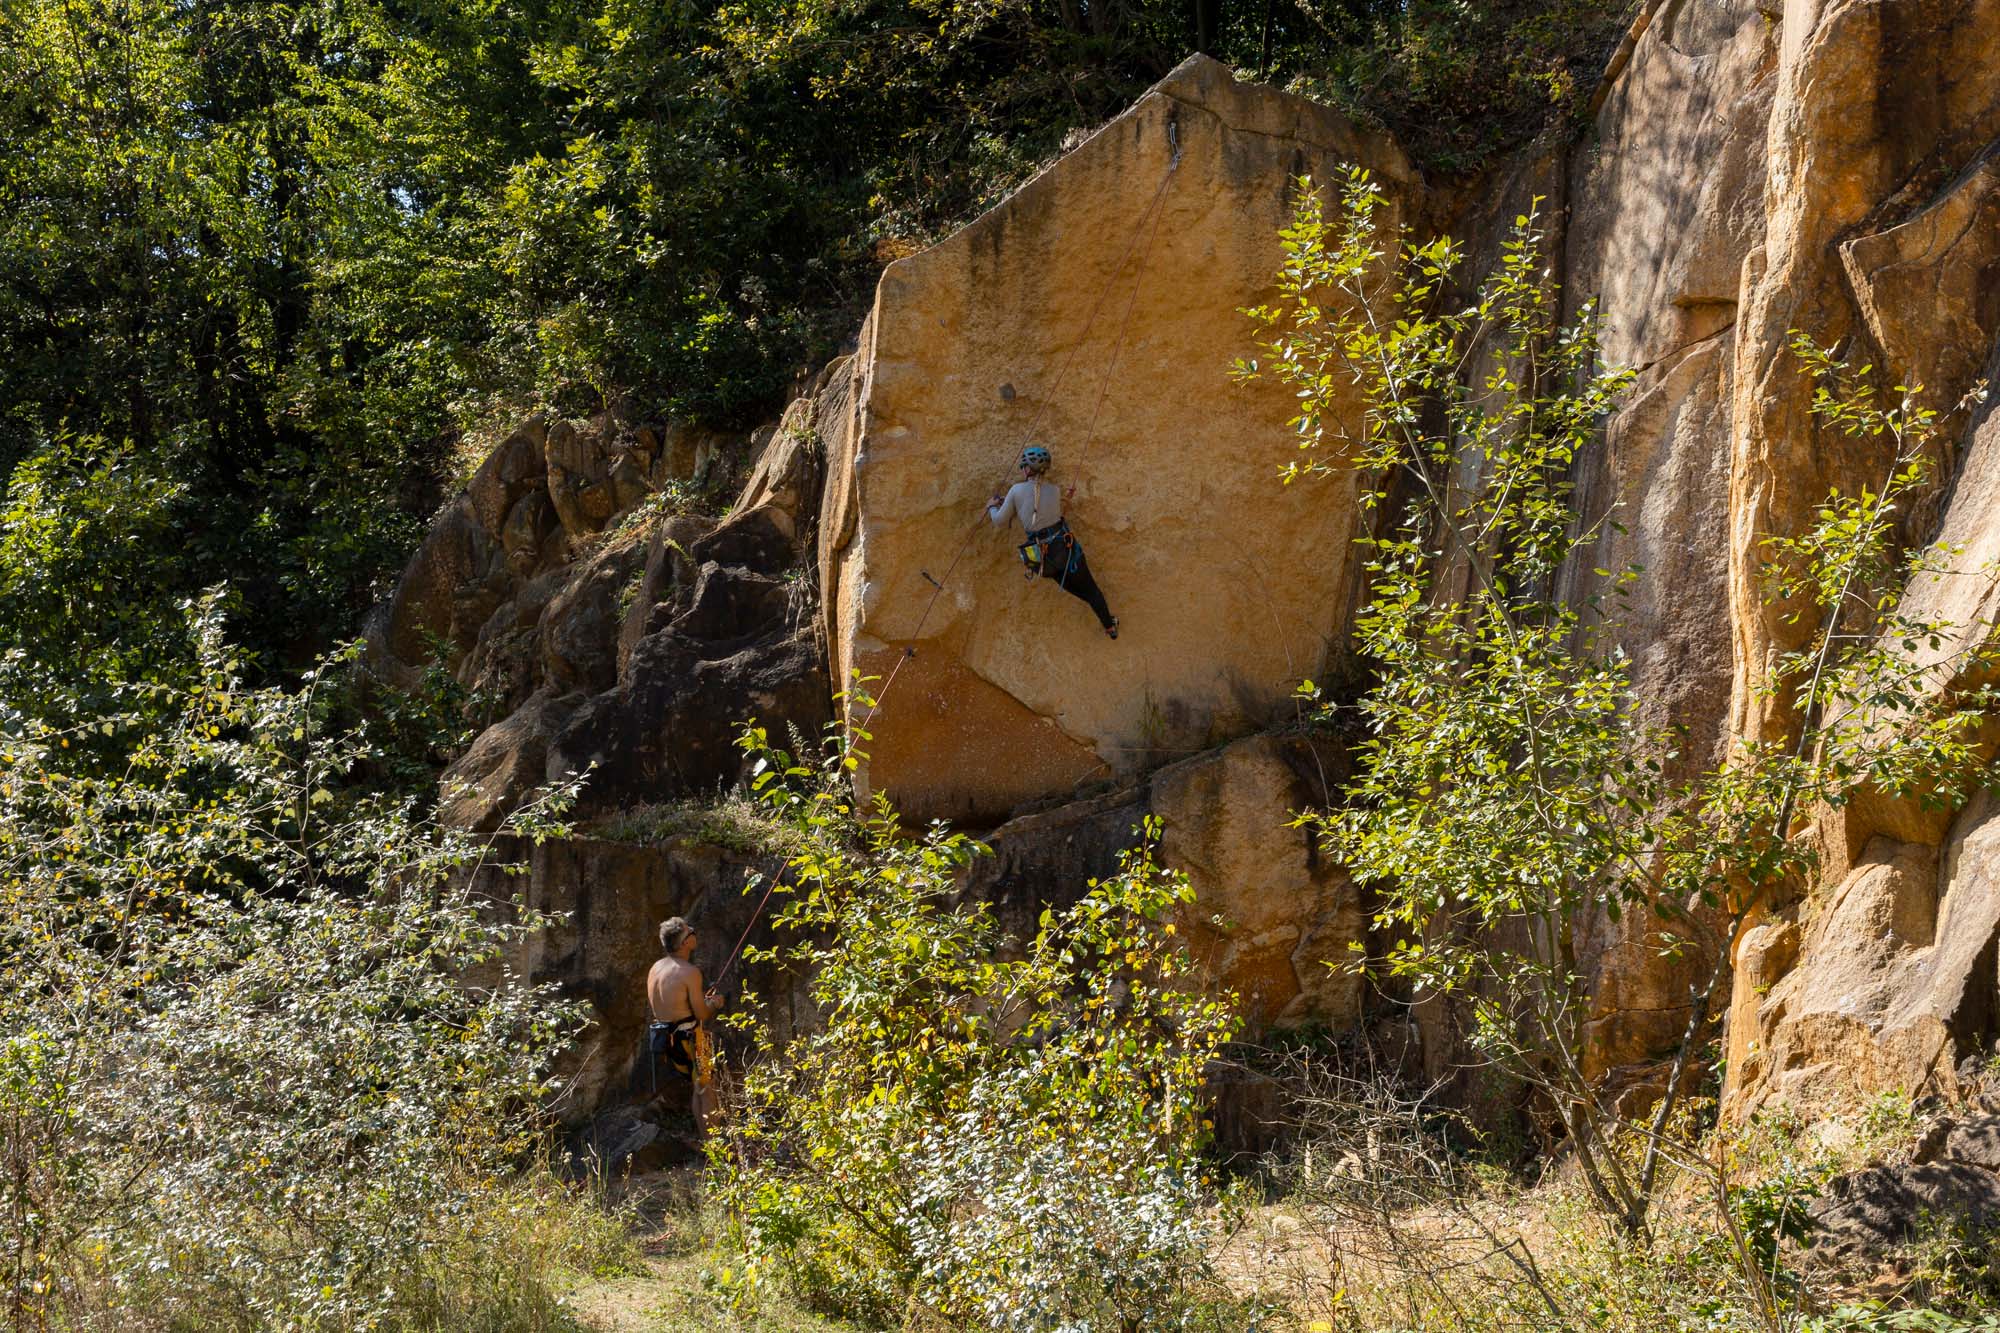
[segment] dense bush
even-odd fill
[[[352,776],[374,756],[364,736],[327,724],[334,669],[297,692],[247,688],[210,602],[192,614],[196,681],[157,691],[149,709],[59,731],[20,715],[0,717],[0,1157],[0,1303],[13,1327],[36,1328],[139,1311],[189,1327],[370,1327],[436,1285],[424,1250],[459,1240],[477,1202],[528,1149],[545,1060],[574,1026],[570,1010],[508,971],[508,948],[532,923],[466,897],[453,874],[485,850],[426,822],[408,800],[354,786]]]
[[[1196,1326],[1218,1290],[1211,1264],[1215,1225],[1198,1151],[1209,1134],[1203,1111],[1204,1068],[1233,1030],[1232,999],[1198,987],[1170,917],[1190,897],[1185,878],[1156,866],[1151,827],[1120,869],[1067,911],[1046,911],[1031,939],[1007,938],[985,904],[959,901],[954,879],[982,845],[938,828],[913,839],[879,800],[856,819],[839,764],[816,774],[751,731],[745,741],[763,765],[758,788],[773,810],[800,831],[805,846],[789,859],[777,921],[801,941],[786,951],[806,968],[824,1027],[774,1050],[756,1022],[762,1056],[745,1075],[732,1124],[713,1150],[714,1196],[728,1209],[749,1268],[745,1295],[774,1278],[842,1313],[954,1328],[1098,1330]]]

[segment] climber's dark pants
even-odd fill
[[[1113,619],[1103,594],[1091,574],[1081,547],[1072,536],[1065,534],[1049,542],[1041,567],[1042,577],[1057,580],[1064,589],[1088,604],[1104,628],[1109,629]]]

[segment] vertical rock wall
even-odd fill
[[[888,791],[908,815],[992,823],[1015,807],[1250,732],[1288,713],[1291,689],[1343,650],[1354,590],[1352,479],[1282,491],[1276,476],[1292,454],[1290,397],[1277,385],[1233,386],[1226,367],[1250,342],[1240,308],[1266,299],[1296,178],[1354,161],[1372,167],[1390,190],[1385,240],[1401,234],[1415,182],[1395,145],[1303,100],[1238,84],[1221,65],[1198,56],[1007,201],[942,243],[885,271],[857,360],[854,420],[831,464],[822,585],[836,678],[900,672],[873,720],[867,783]],[[1013,480],[1014,459],[1031,436],[1054,449],[1056,481],[1077,487],[1067,511],[1123,629],[1110,643],[1084,605],[1049,583],[1025,584],[1014,550],[1021,534],[984,525],[984,499]]]
[[[1593,554],[1596,567],[1646,566],[1626,631],[1646,709],[1690,729],[1687,764],[1714,764],[1734,739],[1779,740],[1796,724],[1785,700],[1762,689],[1773,655],[1798,645],[1810,628],[1764,595],[1763,538],[1802,530],[1829,489],[1881,485],[1886,450],[1820,427],[1809,414],[1811,387],[1787,346],[1795,329],[1883,370],[1883,383],[1924,384],[1931,404],[1949,408],[1991,363],[2000,331],[2000,218],[1993,164],[2000,147],[2000,6],[1989,0],[1793,0],[1779,8],[1741,3],[1666,3],[1575,161],[1568,253],[1572,295],[1600,301],[1607,357],[1640,368],[1640,382],[1581,478],[1591,504],[1618,505],[1626,529]],[[1995,933],[1983,802],[1960,814],[1867,795],[1821,826],[1822,872],[1791,901],[1773,902],[1737,944],[1730,1030],[1730,1105],[1740,1113],[1773,1096],[1827,1102],[1888,1086],[1949,1091],[1957,1069],[1995,1038]],[[1990,567],[1999,517],[1983,418],[1970,411],[1947,419],[1939,491],[1904,516],[1904,539],[1962,547],[1961,568]],[[1603,934],[1598,985],[1614,1055],[1634,1059],[1674,1035],[1687,979],[1660,965],[1642,937]],[[1917,602],[1983,636],[1996,612],[1990,577],[1916,587]]]
[[[434,634],[516,711],[463,760],[460,822],[485,828],[535,779],[596,763],[602,808],[704,791],[728,777],[723,713],[750,708],[814,723],[827,690],[790,561],[816,559],[826,653],[835,681],[876,676],[865,774],[913,817],[999,825],[996,856],[968,888],[1026,913],[1104,870],[1144,813],[1167,819],[1166,859],[1194,875],[1205,910],[1188,925],[1220,981],[1245,992],[1258,1022],[1358,1022],[1360,998],[1323,967],[1365,929],[1359,894],[1286,824],[1293,807],[1320,798],[1285,742],[1236,739],[1286,717],[1295,681],[1345,669],[1359,580],[1353,477],[1282,489],[1291,402],[1275,385],[1232,386],[1225,367],[1251,340],[1238,308],[1266,299],[1295,177],[1363,163],[1388,189],[1387,241],[1448,224],[1478,262],[1531,197],[1541,195],[1572,306],[1597,303],[1607,359],[1637,368],[1639,380],[1576,476],[1587,516],[1616,519],[1563,585],[1578,602],[1605,591],[1596,569],[1645,568],[1622,624],[1647,720],[1686,728],[1688,771],[1724,761],[1734,740],[1781,738],[1794,720],[1762,687],[1771,659],[1805,632],[1762,596],[1762,539],[1801,529],[1828,488],[1880,484],[1882,449],[1817,428],[1788,337],[1798,328],[1953,408],[1978,377],[2000,374],[2000,0],[1665,0],[1584,139],[1535,151],[1463,190],[1427,189],[1392,142],[1198,57],[984,218],[886,272],[858,345],[800,404],[727,524],[652,532],[649,545],[595,537],[664,450],[625,457],[535,428],[507,442],[431,536],[376,632],[391,660],[412,664]],[[1986,795],[1955,811],[1868,795],[1820,826],[1822,873],[1763,911],[1734,945],[1728,1100],[1738,1114],[1779,1097],[1811,1104],[1893,1087],[1948,1091],[2000,1038],[2000,823]],[[1644,921],[1582,923],[1595,989],[1598,1066],[1643,1063],[1678,1038],[1693,970],[1665,963]],[[1124,629],[1108,642],[1082,603],[1020,575],[1015,532],[987,527],[980,509],[1030,437],[1053,447],[1071,518]],[[538,901],[588,909],[572,941],[552,941],[541,971],[609,986],[640,960],[627,936],[694,885],[601,851],[605,872],[537,862]],[[1974,404],[1947,414],[1937,490],[1903,517],[1906,540],[1950,544],[1968,570],[2000,567],[2000,418]],[[2000,612],[1992,576],[1920,585],[1915,604],[1982,636]],[[629,1020],[631,996],[598,1000],[612,1028]],[[816,532],[811,516],[820,453],[827,467]]]

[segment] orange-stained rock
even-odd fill
[[[1306,831],[1290,826],[1297,811],[1323,801],[1321,758],[1302,737],[1260,735],[1163,767],[1145,781],[1009,821],[987,837],[995,855],[979,859],[966,874],[966,892],[995,905],[1001,921],[1017,939],[1032,936],[1044,906],[1066,906],[1082,896],[1091,880],[1115,873],[1121,852],[1137,844],[1141,822],[1150,815],[1161,820],[1160,863],[1187,874],[1195,897],[1176,923],[1209,982],[1241,996],[1248,1035],[1253,1039],[1277,1027],[1317,1024],[1336,1031],[1356,1025],[1362,1012],[1362,987],[1344,967],[1366,930],[1358,892],[1348,878],[1319,853]]]
[[[1270,736],[1258,736],[1161,770],[1150,784],[1151,809],[1164,823],[1160,854],[1165,865],[1187,872],[1197,900],[1182,917],[1190,947],[1215,978],[1244,998],[1243,1016],[1253,1032],[1312,1021],[1338,1031],[1355,1025],[1362,1013],[1362,981],[1347,968],[1366,931],[1359,893],[1348,876],[1321,854],[1307,830],[1290,826],[1298,810],[1325,802],[1325,793],[1299,771],[1298,749]]]
[[[975,223],[884,272],[857,361],[854,416],[830,461],[823,590],[837,680],[906,667],[873,720],[873,759],[864,776],[912,816],[996,820],[1026,798],[1067,794],[1079,779],[1138,771],[1159,751],[1211,745],[1289,715],[1292,688],[1342,654],[1354,584],[1352,478],[1281,490],[1277,472],[1293,455],[1290,395],[1276,384],[1232,385],[1227,368],[1251,343],[1240,308],[1266,299],[1297,174],[1327,179],[1343,161],[1371,166],[1390,194],[1383,239],[1397,238],[1418,187],[1394,144],[1302,99],[1238,84],[1219,63],[1195,57],[1130,109]],[[1110,643],[1083,604],[1048,583],[1025,583],[1013,548],[1022,537],[984,524],[984,499],[1012,479],[1015,457],[1030,435],[1054,449],[1055,479],[1078,490],[1066,510],[1123,629]]]

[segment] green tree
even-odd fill
[[[1638,723],[1628,661],[1619,645],[1618,594],[1640,571],[1597,572],[1615,591],[1580,607],[1558,598],[1557,574],[1585,554],[1608,515],[1579,515],[1568,477],[1630,375],[1600,368],[1590,309],[1564,326],[1534,216],[1522,216],[1496,270],[1467,304],[1451,288],[1462,254],[1445,238],[1384,255],[1377,243],[1378,187],[1354,170],[1332,221],[1309,182],[1302,183],[1273,305],[1255,310],[1269,367],[1245,362],[1242,374],[1269,374],[1298,391],[1301,456],[1287,480],[1350,467],[1370,478],[1363,503],[1400,506],[1384,535],[1365,542],[1372,591],[1356,627],[1372,676],[1359,702],[1358,773],[1337,809],[1300,816],[1357,876],[1378,886],[1381,956],[1355,962],[1468,1014],[1470,1046],[1546,1099],[1602,1208],[1634,1234],[1644,1234],[1668,1132],[1704,1041],[1737,926],[1778,888],[1812,872],[1812,820],[1867,788],[1950,809],[1992,772],[1975,734],[1990,702],[1985,690],[1950,687],[1994,658],[1989,626],[1957,626],[1906,610],[1911,589],[1951,573],[1948,550],[1896,551],[1897,507],[1926,483],[1933,415],[1910,394],[1882,409],[1830,353],[1798,340],[1804,368],[1820,380],[1815,411],[1842,430],[1880,442],[1890,460],[1882,486],[1829,497],[1808,533],[1768,539],[1773,591],[1817,620],[1804,646],[1780,659],[1765,688],[1784,694],[1801,722],[1790,740],[1741,745],[1718,770],[1685,780],[1669,776],[1675,736]],[[1577,957],[1577,929],[1594,913],[1617,921],[1627,913],[1654,947],[1706,957],[1662,1094],[1643,1125],[1621,1116],[1590,1052],[1591,982]]]
[[[511,950],[540,920],[467,895],[468,874],[488,848],[430,823],[406,799],[355,784],[356,773],[377,758],[365,735],[337,725],[340,662],[293,691],[248,686],[211,600],[190,615],[196,678],[158,691],[149,708],[57,730],[32,717],[0,716],[0,1106],[0,1303],[12,1328],[74,1327],[91,1317],[211,1326],[371,1327],[428,1282],[425,1247],[450,1241],[470,1202],[495,1185],[533,1143],[548,1058],[574,1031],[576,1012],[510,971]],[[545,835],[553,793],[521,825]]]
[[[1191,896],[1185,877],[1160,869],[1151,855],[1159,830],[1149,824],[1119,870],[1066,911],[1045,911],[1031,939],[1008,938],[985,905],[956,895],[957,874],[985,847],[940,827],[913,839],[881,800],[859,812],[846,794],[847,751],[817,772],[775,748],[753,727],[743,740],[761,770],[754,783],[771,812],[796,830],[804,847],[787,862],[776,921],[797,940],[784,954],[803,968],[823,1026],[776,1049],[761,1022],[749,1023],[759,1045],[728,1130],[713,1149],[711,1180],[748,1258],[747,1291],[775,1276],[841,1311],[890,1320],[921,1311],[954,1327],[1140,1330],[1191,1317],[1215,1292],[1200,1150],[1206,1138],[1204,1069],[1234,1031],[1233,998],[1199,988],[1170,918]]]

